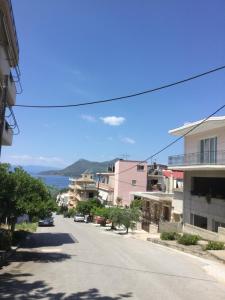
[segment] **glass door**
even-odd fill
[[[200,162],[206,164],[215,164],[217,160],[217,137],[213,138],[212,138],[201,140],[200,143]]]

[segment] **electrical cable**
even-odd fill
[[[119,175],[137,167],[139,165],[146,162],[151,159],[153,158],[167,149],[173,145],[186,136],[204,123],[209,119],[220,111],[225,108],[225,104],[221,106],[215,111],[209,115],[208,116],[193,127],[184,134],[177,138],[176,139],[165,146],[148,157],[145,160],[141,161],[137,164],[133,166],[121,171],[122,172],[115,173],[114,176],[117,175]]]
[[[89,101],[81,103],[74,104],[56,105],[34,105],[18,104],[14,105],[17,107],[28,108],[57,108],[66,108],[84,106],[110,102],[122,100],[128,100],[134,97],[140,96],[146,94],[154,92],[174,86],[202,77],[221,70],[225,69],[225,65],[209,70],[203,73],[198,74],[181,80],[154,88],[143,91],[130,94],[129,95],[121,96],[113,98],[99,100],[93,101]]]

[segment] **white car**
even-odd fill
[[[85,220],[85,216],[81,214],[76,214],[74,217],[74,222],[84,222]]]

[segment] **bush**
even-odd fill
[[[179,238],[179,234],[175,232],[163,232],[160,234],[160,238],[163,240],[175,240]]]
[[[69,209],[67,213],[67,217],[70,218],[70,217],[74,217],[76,213],[76,209],[74,208],[70,209]]]
[[[12,236],[10,231],[3,229],[1,229],[0,232],[0,250],[6,250],[6,251],[10,250],[12,242]]]
[[[200,239],[201,238],[197,235],[188,234],[184,233],[182,237],[181,235],[178,239],[178,243],[185,245],[196,245],[197,243]]]
[[[225,248],[225,246],[223,242],[209,241],[205,249],[206,250],[224,250]]]
[[[38,226],[37,222],[30,223],[22,222],[24,223],[16,224],[15,230],[17,231],[21,231],[34,232],[37,230],[37,226]]]

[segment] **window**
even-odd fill
[[[210,138],[201,140],[200,143],[200,162],[203,163],[216,163],[217,159],[217,137],[213,137],[215,138]]]
[[[210,196],[213,198],[221,199],[225,199],[225,188],[224,190],[225,182],[225,178],[209,177],[192,177],[192,189],[191,193],[192,195],[203,196]]]
[[[198,227],[205,229],[207,229],[207,218],[199,215],[191,214],[191,224]]]
[[[90,199],[94,197],[94,193],[93,192],[89,192],[88,197]]]
[[[144,165],[137,165],[137,171],[144,171]]]
[[[132,180],[132,186],[136,186],[136,180]]]

